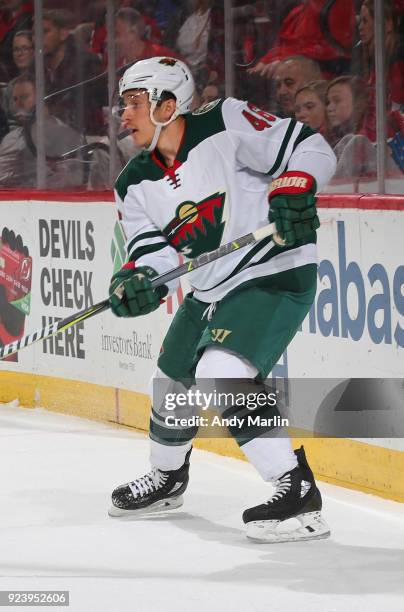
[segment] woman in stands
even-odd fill
[[[356,178],[371,175],[376,172],[376,151],[374,146],[364,133],[364,122],[368,105],[368,96],[365,84],[358,76],[341,76],[331,81],[328,85],[326,91],[326,102],[327,130],[326,137],[333,148],[338,160],[337,169],[334,178]]]
[[[394,110],[404,110],[404,43],[398,32],[398,18],[391,0],[385,0],[384,4],[385,24],[385,46],[387,61],[387,88],[390,98],[389,105]],[[376,79],[375,68],[374,10],[374,0],[364,0],[361,6],[358,27],[360,39],[360,64],[356,68],[356,73],[361,75],[370,87],[374,88]]]
[[[394,7],[392,0],[385,0],[384,4],[385,26],[386,81],[387,97],[386,111],[388,120],[388,137],[393,137],[396,131],[395,125],[397,121],[397,112],[403,112],[404,108],[404,43],[399,33],[399,19]],[[374,19],[374,0],[364,0],[360,9],[358,28],[360,40],[355,49],[352,68],[353,72],[364,79],[368,88],[369,97],[368,110],[364,125],[365,133],[372,142],[376,142],[376,81],[375,58]]]

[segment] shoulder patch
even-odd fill
[[[214,108],[221,102],[221,98],[218,98],[218,99],[211,101],[196,109],[192,112],[192,115],[200,115],[208,112]]]

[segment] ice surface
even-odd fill
[[[262,501],[269,495],[269,488],[247,463],[195,450],[192,458],[191,479],[183,507],[164,517],[142,520],[112,519],[107,516],[111,489],[144,473],[148,468],[148,446],[146,437],[130,430],[36,409],[22,409],[15,403],[0,406],[0,589],[70,589],[70,608],[45,608],[76,611],[191,612],[289,612],[371,612],[404,610],[404,505],[322,483],[324,514],[333,532],[330,540],[269,545],[253,543],[245,539],[241,517],[244,508]]]

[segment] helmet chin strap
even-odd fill
[[[177,108],[174,112],[170,119],[164,123],[158,122],[154,119],[154,112],[157,105],[157,101],[152,101],[150,109],[150,118],[153,124],[156,126],[152,140],[149,146],[145,147],[146,151],[150,152],[154,150],[156,146],[160,136],[163,127],[167,126],[175,120],[179,114]]]

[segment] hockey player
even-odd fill
[[[335,168],[335,156],[321,135],[293,119],[280,119],[250,104],[231,98],[215,101],[190,113],[194,89],[193,77],[184,62],[171,58],[156,57],[138,62],[126,71],[120,83],[123,128],[131,129],[134,143],[145,150],[129,162],[116,181],[116,199],[127,239],[128,263],[111,278],[110,305],[117,317],[135,317],[152,312],[176,284],[153,289],[149,279],[178,265],[178,252],[190,259],[267,224],[269,215],[284,242],[284,247],[267,238],[233,253],[189,274],[192,291],[180,306],[164,340],[155,377],[169,383],[186,379],[236,378],[253,382],[257,391],[294,336],[314,300],[316,285],[316,230],[319,226],[314,195],[330,180]],[[270,542],[328,537],[329,530],[321,515],[321,496],[302,448],[294,452],[287,434],[246,425],[231,432],[265,481],[274,482],[275,491],[268,501],[243,512],[249,538]],[[175,508],[182,504],[182,495],[188,485],[189,461],[195,429],[183,427],[174,437],[162,418],[159,405],[153,405],[150,424],[152,471],[132,482],[117,487],[112,494],[111,516],[138,515]],[[286,534],[279,529],[280,522],[297,516],[302,526]],[[261,418],[275,415],[270,405],[260,408]],[[225,415],[245,413],[245,406],[232,406]]]

